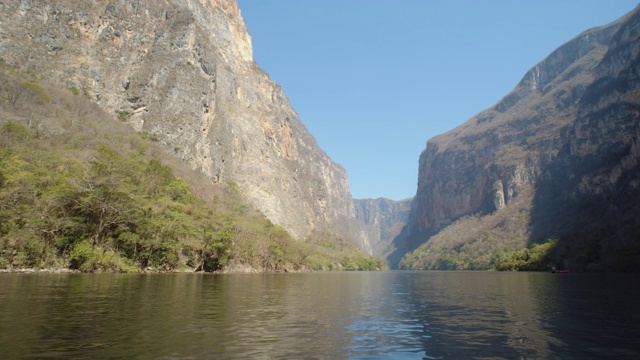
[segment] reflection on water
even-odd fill
[[[383,273],[338,273],[247,275],[175,274],[157,275],[0,274],[0,357],[9,359],[38,358],[214,359],[333,359],[391,359],[528,358],[561,359],[640,358],[640,285],[633,274],[572,274],[465,272],[387,272]]]

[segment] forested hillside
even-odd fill
[[[283,88],[254,62],[251,40],[236,0],[169,0],[79,1],[61,0],[57,1],[12,1],[0,3],[0,57],[14,69],[62,84],[90,99],[106,112],[117,117],[132,130],[148,134],[173,157],[204,174],[206,180],[224,186],[234,183],[243,195],[246,203],[257,209],[272,222],[281,226],[299,241],[326,235],[343,238],[370,255],[371,245],[356,220],[346,171],[323,151],[293,109]]]
[[[147,133],[137,133],[125,124],[128,114],[123,112],[113,116],[104,112],[76,88],[67,88],[17,71],[4,63],[0,65],[0,269],[13,270],[29,268],[58,269],[69,268],[87,272],[100,271],[238,271],[297,271],[331,269],[381,269],[381,262],[363,254],[346,242],[327,235],[304,242],[293,239],[285,229],[270,222],[264,215],[247,204],[234,183],[223,187],[216,185],[201,172],[193,170],[169,155],[157,142],[158,138]]]

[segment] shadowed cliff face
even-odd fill
[[[563,145],[556,159],[543,173],[538,183],[538,192],[533,204],[532,223],[532,240],[553,236],[561,238],[556,256],[557,263],[566,267],[597,270],[637,271],[640,260],[640,153],[638,145],[640,138],[640,11],[635,11],[623,22],[611,38],[608,50],[593,72],[598,75],[596,80],[587,86],[576,106],[576,120],[563,133]]]
[[[640,101],[639,70],[639,12],[637,8],[622,19],[607,26],[586,31],[559,48],[528,72],[514,90],[493,107],[480,113],[452,131],[429,140],[420,158],[418,186],[412,219],[395,242],[396,252],[389,256],[392,265],[406,253],[421,246],[421,251],[431,251],[434,257],[427,267],[437,268],[437,253],[429,246],[438,246],[456,256],[471,244],[492,238],[496,243],[486,247],[481,255],[489,259],[492,252],[517,249],[550,237],[561,237],[557,257],[564,256],[570,264],[578,264],[573,253],[583,243],[573,238],[586,223],[601,230],[601,239],[613,227],[620,228],[621,212],[631,213],[622,229],[610,234],[613,238],[608,244],[617,251],[639,248],[637,215],[638,173],[638,154],[637,150]],[[511,223],[517,229],[500,233],[484,227],[476,219],[492,215],[493,222],[499,217],[504,220],[496,222],[493,229],[506,226],[518,214],[528,214],[521,224]],[[611,257],[614,249],[596,260],[606,241],[600,241],[589,260],[581,260],[580,267]],[[475,227],[477,232],[471,231],[464,235],[465,243],[452,240],[461,237],[461,231]],[[515,216],[493,216],[502,212]],[[437,233],[436,243],[429,239]]]
[[[407,222],[411,206],[412,199],[408,199],[399,201],[395,201],[383,198],[376,199],[354,199],[356,219],[363,224],[363,229],[366,233],[365,237],[369,239],[372,247],[372,254],[374,257],[385,258],[394,248],[389,248],[394,238],[398,236]]]
[[[138,131],[147,132],[179,158],[208,175],[213,183],[235,182],[242,193],[272,221],[285,227],[296,237],[303,238],[319,233],[332,233],[356,240],[363,249],[371,251],[368,241],[353,223],[354,208],[345,171],[324,153],[299,119],[281,88],[253,62],[251,39],[246,29],[236,2],[229,0],[187,0],[153,1],[114,0],[97,2],[55,1],[13,1],[0,3],[0,55],[6,63],[21,70],[60,82],[69,88],[76,89]]]

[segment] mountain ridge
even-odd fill
[[[572,197],[560,196],[564,188],[555,185],[561,182],[561,169],[573,168],[584,159],[613,144],[619,143],[617,155],[609,154],[610,160],[622,163],[618,172],[630,177],[627,191],[638,193],[635,185],[637,156],[633,151],[637,137],[637,99],[638,84],[636,73],[638,57],[637,50],[638,18],[640,12],[638,7],[620,19],[608,25],[587,30],[561,46],[527,72],[515,88],[492,107],[476,115],[455,129],[430,139],[421,155],[414,219],[394,242],[397,250],[387,258],[396,266],[402,257],[420,247],[420,251],[407,255],[402,265],[411,268],[490,268],[501,253],[518,250],[553,237],[561,238],[550,260],[582,269],[597,269],[612,268],[609,253],[601,259],[581,261],[575,250],[581,242],[571,240],[581,217],[595,219],[592,214],[572,205],[579,198],[593,204],[603,202],[614,183],[588,181],[579,192],[572,191],[570,183],[565,184]],[[612,239],[609,244],[627,243],[628,250],[636,252],[637,240],[632,240],[635,224],[631,220],[622,233],[627,232],[626,240]],[[525,215],[512,232],[502,228],[509,218],[498,219],[503,211]],[[617,105],[627,109],[614,109],[607,122],[597,121],[598,113]],[[590,142],[588,138],[577,141],[581,137],[579,124],[590,129],[598,138]],[[586,144],[581,155],[575,151],[577,144]],[[545,195],[555,188],[558,200]],[[473,253],[485,260],[472,264]],[[597,122],[601,128],[594,129],[590,123]],[[545,214],[550,208],[563,209]],[[583,178],[588,179],[593,174],[583,173]],[[499,221],[493,226],[485,226],[492,221]]]

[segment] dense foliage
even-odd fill
[[[425,252],[416,251],[407,255],[401,262],[401,266],[407,269],[423,269],[427,268],[439,270],[486,270],[509,271],[547,271],[556,265],[552,258],[553,252],[558,243],[558,239],[550,239],[546,242],[541,244],[534,243],[527,247],[512,251],[496,250],[490,253],[490,256],[479,254],[475,256],[473,252],[448,250],[439,249],[439,253],[433,255],[435,259],[433,264],[425,262],[424,256],[430,251],[434,251],[433,249],[429,249]]]
[[[552,252],[556,247],[558,243],[558,239],[549,239],[548,241],[542,244],[533,244],[526,248],[506,254],[500,254],[494,262],[493,267],[495,270],[504,271],[547,271],[552,268],[554,264],[551,259]]]
[[[137,266],[170,269],[178,267],[180,256],[186,256],[186,265],[194,267],[200,262],[214,269],[218,267],[215,263],[224,260],[229,248],[228,234],[229,220],[207,208],[189,192],[185,181],[174,176],[169,168],[154,160],[146,161],[140,156],[125,158],[107,146],[101,145],[87,163],[70,160],[37,148],[37,140],[16,144],[18,139],[25,139],[29,130],[9,121],[3,124],[1,132],[15,144],[11,147],[0,149],[0,166],[3,182],[0,192],[0,235],[2,239],[2,265],[27,266],[55,266],[57,261],[69,259],[71,267],[85,271],[106,270],[129,270]]]
[[[384,268],[383,263],[360,252],[345,242],[329,237],[303,242],[293,239],[284,228],[273,224],[260,213],[246,205],[233,183],[221,190],[175,163],[170,167],[162,163],[169,158],[153,142],[153,137],[132,133],[113,116],[105,114],[75,91],[60,90],[53,85],[28,79],[5,66],[1,69],[0,114],[0,269],[39,268],[71,268],[86,272],[101,271],[170,271],[190,268],[213,271],[242,266],[264,271],[286,271],[330,269],[371,270]],[[174,168],[186,174],[186,178],[175,176]]]

